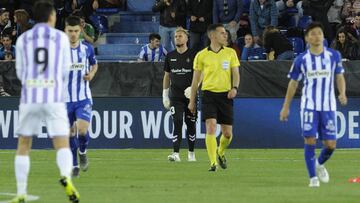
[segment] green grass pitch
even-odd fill
[[[131,202],[148,203],[177,202],[181,203],[188,202],[214,202],[218,203],[229,202],[237,202],[251,203],[256,202],[283,203],[332,203],[348,203],[360,201],[360,184],[351,184],[347,182],[348,178],[360,176],[360,152],[356,150],[337,150],[326,166],[330,174],[330,184],[321,184],[320,188],[308,188],[308,180],[304,162],[302,149],[290,149],[286,150],[266,149],[253,150],[243,149],[232,149],[227,151],[229,168],[225,170],[219,170],[215,173],[207,171],[209,165],[206,151],[202,149],[196,151],[198,161],[192,163],[186,162],[187,150],[181,150],[182,163],[171,163],[167,162],[167,156],[171,150],[167,149],[155,150],[146,150],[131,149],[127,150],[89,150],[90,165],[89,172],[81,173],[81,177],[73,180],[80,193],[82,203],[110,203]],[[50,203],[62,203],[67,202],[64,192],[58,183],[58,172],[55,160],[55,152],[51,150],[33,150],[31,154],[31,170],[29,179],[28,192],[32,195],[40,196],[40,200],[35,202]],[[0,193],[8,192],[15,193],[16,189],[13,165],[15,151],[0,150]],[[8,200],[11,198],[0,194],[0,202]]]

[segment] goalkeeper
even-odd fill
[[[164,67],[163,92],[163,104],[166,109],[170,110],[173,120],[174,125],[173,138],[173,153],[168,156],[168,160],[177,162],[181,161],[179,154],[180,144],[181,146],[182,134],[183,120],[185,120],[186,126],[186,135],[188,142],[189,151],[188,152],[188,161],[196,161],[194,150],[196,135],[195,125],[196,123],[196,113],[192,114],[187,107],[189,103],[190,93],[190,87],[192,82],[193,70],[193,61],[197,53],[187,47],[188,37],[188,31],[182,28],[178,28],[175,32],[175,40],[176,50],[169,53],[166,57]]]

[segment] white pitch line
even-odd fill
[[[39,200],[40,198],[39,196],[31,195],[27,195],[26,201],[28,202],[33,201]],[[0,192],[0,196],[7,196],[14,197],[18,194],[15,193],[12,193]],[[12,201],[10,200],[3,200],[5,201],[0,201],[0,203],[9,203]]]

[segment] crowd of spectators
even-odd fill
[[[303,19],[310,19],[313,21],[318,21],[323,24],[326,41],[324,43],[337,50],[342,54],[344,59],[353,60],[360,59],[360,0],[156,0],[153,8],[153,12],[160,12],[160,29],[161,42],[168,51],[173,50],[173,31],[179,26],[190,29],[190,47],[194,49],[199,50],[203,48],[209,43],[205,32],[208,25],[212,23],[222,23],[228,31],[229,41],[235,50],[241,50],[238,54],[242,60],[291,60],[299,53],[294,53],[295,48],[291,41],[286,39],[294,37],[301,38],[306,48],[303,32],[304,27],[301,27],[300,22]]]

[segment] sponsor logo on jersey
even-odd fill
[[[70,69],[75,71],[78,70],[83,70],[85,68],[85,64],[81,63],[74,63],[72,64]]]
[[[55,81],[51,79],[50,80],[48,79],[28,79],[30,80],[26,80],[26,86],[30,88],[49,88],[54,87],[55,83]]]
[[[318,70],[314,71],[308,71],[307,74],[307,78],[311,79],[316,78],[326,78],[331,76],[331,72],[328,70]]]

